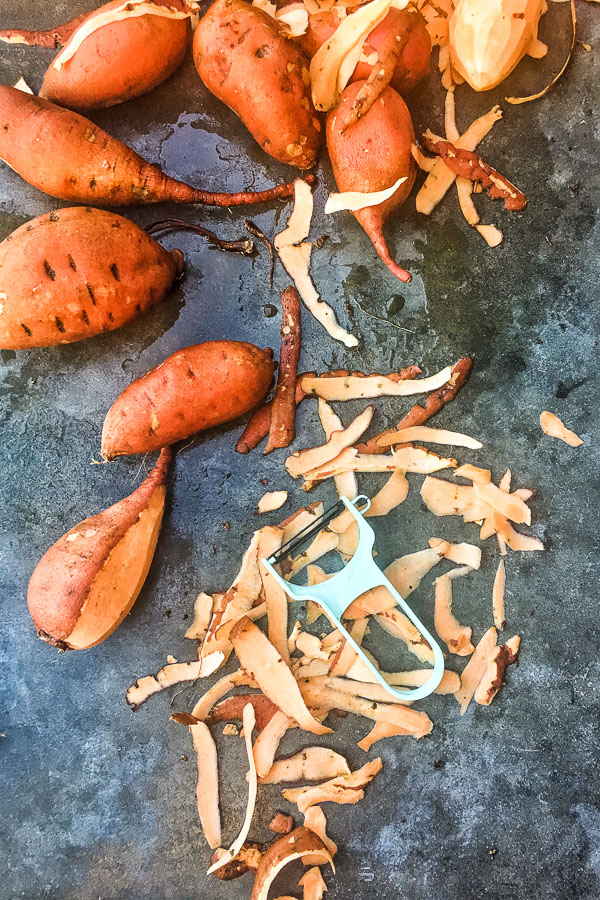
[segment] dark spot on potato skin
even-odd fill
[[[59,221],[60,217],[58,213],[59,212],[52,212],[49,216],[49,221],[54,222],[55,222]]]
[[[55,272],[52,268],[47,260],[44,260],[44,263],[43,263],[46,274],[50,279],[50,280],[54,281],[56,276]]]
[[[110,267],[110,270],[113,276],[118,283],[120,280],[120,275],[117,264],[113,263]]]
[[[260,59],[261,59],[269,55],[271,49],[266,45],[257,48],[255,52],[255,56]]]
[[[86,287],[90,298],[93,305],[95,306],[96,304],[95,298],[92,287],[89,283],[86,283]]]
[[[112,312],[109,311],[107,316],[109,321],[112,322],[114,321],[114,317]]]
[[[91,190],[94,190],[96,186],[97,183],[95,178],[93,176],[89,183],[89,186]]]
[[[74,260],[70,253],[69,255],[68,253],[68,258],[69,264],[71,268],[73,271],[77,271],[77,268]]]
[[[55,317],[55,323],[57,328],[60,333],[65,333],[65,327],[63,322],[59,317]]]
[[[141,313],[142,311],[142,307],[140,303],[137,303],[135,307],[136,311],[136,312]]]
[[[23,323],[21,323],[21,326],[27,335],[27,336],[31,337],[32,335],[32,331]]]

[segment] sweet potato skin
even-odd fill
[[[183,268],[183,257],[179,250],[168,251],[128,219],[111,212],[84,207],[73,207],[42,215],[21,226],[0,244],[0,347],[7,349],[25,349],[73,342],[119,328],[162,300]]]
[[[215,0],[201,20],[194,34],[193,51],[196,69],[206,87],[237,114],[264,151],[279,161],[304,169],[310,168],[316,162],[321,142],[321,124],[313,107],[310,89],[309,60],[296,42],[285,38],[278,25],[269,15],[242,0]]]
[[[381,58],[394,42],[397,34],[404,40],[391,82],[392,87],[403,95],[409,92],[427,76],[430,70],[431,42],[424,19],[420,13],[392,8],[381,22],[369,35],[363,47],[363,53],[367,58],[374,52],[378,52]],[[297,40],[311,59],[322,44],[330,38],[341,21],[336,10],[310,15],[308,31]],[[373,66],[366,62],[359,62],[351,76],[350,83],[368,78]]]
[[[106,416],[102,436],[102,454],[107,460],[119,455],[141,453],[182,440],[198,432],[237,418],[252,409],[265,395],[273,379],[274,365],[271,350],[262,350],[249,343],[233,341],[211,341],[182,349],[129,385],[117,399]]]
[[[60,105],[83,110],[109,107],[142,95],[158,85],[173,73],[183,60],[191,35],[190,19],[168,18],[153,14],[123,19],[103,26],[87,37],[72,57],[58,69],[52,63],[46,72],[39,95]]]
[[[165,487],[171,455],[170,448],[164,448],[153,471],[132,494],[100,513],[82,521],[67,532],[46,552],[37,565],[29,582],[27,598],[30,613],[39,636],[44,640],[61,649],[69,649],[68,637],[74,629],[96,576],[113,550],[129,529],[138,521],[140,513],[148,504],[155,491],[161,492],[164,503]],[[77,532],[85,534],[82,540],[73,541],[72,536]]]

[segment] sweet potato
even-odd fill
[[[81,522],[60,538],[44,555],[34,570],[29,583],[27,601],[32,618],[40,638],[61,649],[81,649],[95,646],[111,634],[130,611],[143,585],[151,564],[161,524],[165,501],[167,472],[171,456],[170,448],[164,448],[153,471],[132,494],[104,511]]]
[[[304,169],[312,167],[316,161],[321,143],[321,125],[313,107],[310,90],[309,60],[295,41],[286,38],[278,23],[266,13],[242,0],[215,0],[201,20],[194,34],[193,50],[196,69],[206,87],[237,114],[262,148],[277,160]]]
[[[273,378],[274,365],[271,350],[262,350],[249,343],[232,341],[211,341],[182,349],[171,355],[162,363],[131,383],[115,401],[105,419],[102,435],[102,455],[109,460],[119,455],[141,453],[175,443],[196,433],[239,417],[256,405],[266,393]]]
[[[367,79],[373,69],[372,56],[376,52],[379,63],[390,47],[399,46],[398,57],[390,83],[393,88],[403,95],[409,92],[427,76],[430,69],[431,41],[422,15],[418,12],[392,8],[381,22],[374,28],[363,45],[363,54],[351,77],[350,82]],[[316,52],[331,36],[341,21],[336,10],[318,13],[309,17],[308,31],[297,40],[311,59]]]
[[[63,48],[51,63],[45,75],[39,95],[65,106],[78,109],[91,109],[111,106],[141,95],[165,80],[182,63],[191,34],[190,17],[197,5],[192,0],[134,0],[126,4],[121,0],[112,1],[68,23],[43,32],[11,31],[0,32],[0,39],[6,42]]]
[[[198,203],[215,206],[236,206],[293,196],[293,184],[282,185],[260,192],[212,193],[197,189],[164,174],[124,144],[109,135],[85,117],[12,87],[0,86],[0,158],[34,187],[59,199],[103,206],[165,202]]]
[[[414,140],[414,131],[409,111],[401,96],[388,86],[369,110],[358,122],[342,133],[338,115],[344,116],[348,107],[352,105],[364,82],[356,82],[346,87],[338,106],[329,113],[327,120],[327,144],[337,185],[340,191],[358,191],[366,193],[385,189],[403,177],[407,178],[391,197],[378,205],[364,208],[352,213],[371,239],[375,248],[388,269],[402,281],[409,282],[411,275],[394,261],[383,234],[383,226],[389,215],[401,206],[410,194],[415,176],[415,167],[410,148]]]
[[[55,345],[79,340],[119,328],[162,300],[183,268],[183,256],[179,250],[168,251],[131,221],[114,213],[86,207],[73,207],[42,215],[21,226],[0,244],[0,347],[7,349],[20,349]]]
[[[183,60],[191,37],[190,12],[184,0],[146,0],[125,4],[120,0],[113,0],[89,15],[74,32],[47,70],[40,91],[40,96],[67,107],[78,109],[91,109],[109,107],[139,96],[151,90],[171,75]]]

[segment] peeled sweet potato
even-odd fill
[[[407,178],[388,199],[379,204],[352,212],[374,244],[375,248],[388,269],[402,281],[410,281],[411,275],[394,261],[391,255],[383,233],[383,225],[390,214],[402,206],[410,193],[415,179],[415,166],[410,149],[415,139],[411,117],[403,98],[392,88],[387,85],[369,110],[354,124],[344,131],[342,122],[365,82],[355,82],[347,87],[343,93],[339,105],[327,115],[327,145],[337,186],[341,192],[352,191],[368,193],[387,189],[403,176]]]
[[[19,227],[0,244],[0,348],[20,349],[55,345],[79,340],[119,328],[162,300],[170,288],[176,276],[183,271],[183,256],[178,249],[167,251],[153,238],[127,219],[114,213],[85,207],[73,207],[42,215]]]
[[[249,343],[233,341],[212,341],[181,349],[129,385],[110,408],[104,423],[102,435],[102,455],[109,460],[119,455],[142,453],[175,443],[196,433],[237,418],[252,409],[265,395],[273,379],[274,365],[271,350],[262,350]]]
[[[40,98],[8,86],[0,86],[0,158],[29,183],[46,193],[63,200],[103,206],[114,206],[168,201],[178,203],[198,203],[215,206],[236,206],[288,197],[294,194],[294,184],[281,185],[262,192],[212,193],[197,189],[164,174],[124,144],[111,136],[85,117]]]
[[[237,114],[265,152],[280,161],[306,170],[315,164],[321,143],[321,125],[313,106],[310,89],[309,60],[296,42],[286,37],[277,22],[264,12],[242,0],[215,0],[201,20],[194,34],[193,50],[196,69],[206,87]]]
[[[372,31],[363,45],[363,56],[368,60],[377,53],[379,63],[393,46],[398,47],[398,57],[390,83],[393,88],[403,95],[409,92],[428,75],[430,68],[431,42],[424,19],[419,12],[392,8],[381,22]],[[297,40],[311,59],[316,52],[331,36],[341,21],[336,10],[332,10],[315,14],[309,17],[308,31]],[[358,62],[349,82],[367,79],[371,73],[374,63],[363,60]]]
[[[167,476],[171,453],[170,448],[164,448],[153,471],[132,494],[104,511],[79,523],[62,537],[45,553],[32,574],[28,589],[28,606],[39,637],[60,649],[83,649],[97,645],[115,630],[131,609],[145,581],[155,550],[164,510]]]
[[[90,109],[108,107],[142,95],[166,79],[182,62],[191,36],[190,15],[196,7],[192,0],[134,0],[126,4],[121,0],[112,1],[66,24],[43,32],[0,31],[0,40],[10,43],[63,47],[46,71],[40,95],[61,105],[77,109]]]

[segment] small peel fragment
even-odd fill
[[[500,559],[493,586],[493,616],[495,628],[500,631],[504,629],[506,623],[505,614],[505,588],[506,580],[504,560]]]
[[[497,632],[493,625],[485,634],[477,645],[461,676],[461,686],[455,696],[461,708],[461,717],[465,713],[485,673],[488,662],[494,657],[496,649]]]
[[[446,645],[450,653],[460,656],[469,656],[475,649],[471,643],[472,629],[468,626],[461,626],[452,613],[452,580],[447,573],[435,580],[435,596],[434,623],[437,634]]]
[[[567,428],[558,416],[548,411],[543,411],[540,415],[540,425],[544,433],[549,436],[561,440],[572,447],[577,447],[583,444],[583,440],[574,432]]]
[[[252,743],[252,732],[255,722],[255,714],[252,704],[247,703],[243,711],[243,724],[245,745],[250,768],[249,773],[249,779],[248,802],[244,822],[238,836],[227,851],[207,870],[207,875],[212,873],[234,859],[240,851],[247,837],[250,827],[255,808],[257,792],[257,775],[254,761]]]
[[[365,208],[379,205],[384,202],[395,193],[399,186],[407,180],[406,176],[400,178],[390,187],[383,190],[372,192],[368,192],[350,191],[330,194],[324,208],[325,214],[331,214],[341,211],[358,211]]]
[[[265,492],[258,502],[256,511],[258,514],[262,514],[274,511],[280,508],[285,504],[288,498],[288,491],[284,490],[275,490],[277,491]]]
[[[323,894],[327,891],[327,887],[324,881],[319,867],[315,866],[308,870],[299,881],[299,885],[303,888],[303,900],[322,900]]]
[[[203,641],[209,625],[213,607],[213,596],[202,592],[197,595],[194,605],[194,617],[192,623],[186,631],[184,636],[188,639],[192,640]]]
[[[504,682],[504,676],[508,666],[517,662],[520,644],[520,636],[516,635],[503,645],[496,648],[496,651],[488,663],[482,678],[474,694],[475,701],[480,705],[489,706]]]
[[[304,816],[304,825],[316,834],[323,842],[331,856],[334,857],[337,852],[337,846],[334,841],[329,838],[326,832],[327,822],[326,817],[321,807],[317,805],[313,805],[307,811]]]
[[[291,728],[296,727],[294,721],[278,710],[257,737],[253,749],[253,754],[258,778],[261,779],[267,775],[273,764],[275,754],[284,735]]]

